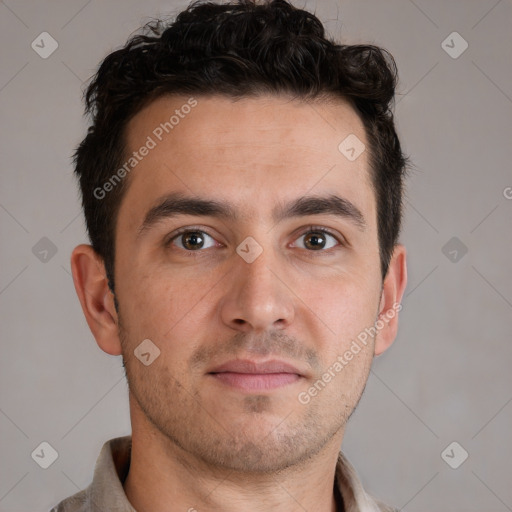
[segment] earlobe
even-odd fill
[[[114,306],[114,297],[108,286],[103,260],[90,245],[82,244],[74,248],[71,257],[71,267],[75,288],[87,322],[100,348],[110,355],[118,355],[122,354],[118,331],[118,324],[117,313]]]
[[[406,250],[403,245],[399,244],[395,246],[386,277],[384,281],[379,309],[379,316],[376,323],[377,331],[375,342],[375,349],[374,354],[379,355],[389,348],[395,339],[398,331],[398,315],[401,308],[401,302],[407,282]]]

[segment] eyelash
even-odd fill
[[[314,256],[322,254],[323,255],[330,254],[341,247],[345,247],[346,245],[338,236],[326,228],[318,226],[309,226],[306,230],[301,232],[297,237],[298,238],[310,233],[320,233],[332,236],[338,242],[339,246],[331,247],[331,248],[318,251],[303,249]],[[214,237],[202,228],[196,228],[192,226],[187,226],[189,227],[181,228],[172,235],[164,244],[165,248],[169,247],[175,239],[184,234],[189,233],[204,233],[214,239]],[[195,251],[185,250],[183,251],[187,253],[187,256],[194,256],[194,253],[204,252],[204,250],[199,249]]]

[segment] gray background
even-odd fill
[[[450,1],[405,0],[325,1],[294,2],[316,12],[332,35],[347,43],[373,43],[386,47],[396,58],[401,78],[395,116],[403,145],[416,167],[408,181],[402,242],[407,246],[409,276],[397,340],[388,352],[376,359],[363,399],[350,422],[343,447],[370,493],[406,511],[512,511],[512,385],[511,358],[512,274],[510,267],[512,248],[512,114],[512,5],[510,0]],[[0,79],[1,157],[0,221],[1,237],[0,313],[1,317],[0,398],[0,511],[42,511],[88,484],[103,441],[130,432],[127,392],[120,357],[107,356],[98,348],[86,324],[70,276],[69,252],[86,237],[69,155],[85,133],[87,123],[82,117],[81,88],[104,56],[123,43],[141,24],[162,13],[174,14],[188,2],[68,0],[40,1],[8,0],[0,3],[1,73]],[[44,440],[58,451],[58,459],[45,471],[30,456]],[[41,58],[30,46],[46,30],[60,45],[48,59]],[[466,462],[453,470],[440,455],[455,440],[461,447],[448,452],[452,465],[461,461],[462,448],[470,454]],[[457,59],[447,54],[462,49],[460,40],[447,37],[456,30],[470,46]],[[44,254],[45,237],[52,241],[57,252]]]

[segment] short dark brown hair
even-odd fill
[[[128,121],[146,105],[160,96],[172,94],[217,95],[239,98],[267,94],[287,94],[299,100],[342,98],[349,101],[362,120],[367,135],[371,178],[376,198],[379,248],[382,279],[386,276],[393,250],[401,229],[403,181],[410,160],[402,153],[391,109],[397,81],[397,70],[392,54],[374,45],[343,45],[326,38],[323,25],[316,16],[283,0],[236,0],[229,3],[195,1],[172,22],[157,20],[146,24],[140,34],[132,36],[124,47],[111,53],[104,59],[85,92],[86,114],[91,114],[92,122],[87,134],[74,153],[75,172],[79,179],[88,234],[94,250],[103,258],[110,288],[114,292],[115,227],[118,212],[127,184],[126,179],[98,198],[98,192],[122,164],[126,148],[125,131]]]

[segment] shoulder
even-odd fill
[[[398,508],[396,508],[389,506],[374,498],[373,498],[375,503],[378,508],[379,512],[400,512]]]
[[[87,494],[87,490],[85,489],[63,500],[51,509],[49,512],[87,512],[91,509],[88,504]]]
[[[346,512],[398,512],[398,509],[391,507],[376,499],[373,496],[366,492],[358,475],[354,467],[341,451],[338,455],[336,477],[342,496]]]

